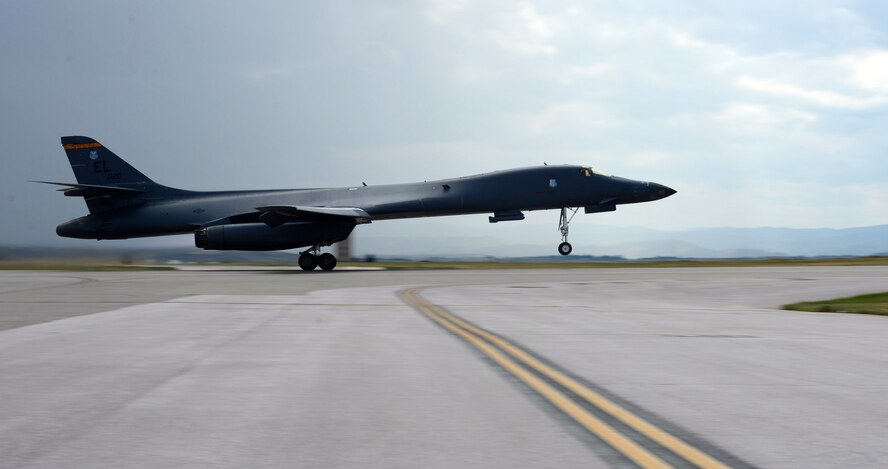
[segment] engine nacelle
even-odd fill
[[[210,250],[229,250],[262,251],[283,250],[315,245],[327,245],[346,239],[356,225],[355,221],[350,219],[336,219],[319,221],[298,221],[290,222],[274,227],[261,223],[227,224],[202,227],[195,232],[195,245],[199,248]]]

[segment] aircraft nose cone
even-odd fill
[[[651,190],[651,194],[652,200],[657,200],[665,198],[677,193],[677,191],[667,186],[655,183],[651,183],[650,186]]]

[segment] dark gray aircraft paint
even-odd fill
[[[203,249],[264,251],[310,247],[300,256],[299,265],[308,271],[318,266],[327,271],[334,268],[337,260],[329,253],[318,255],[319,248],[347,239],[356,225],[379,220],[482,213],[492,213],[490,223],[524,219],[523,211],[561,209],[560,227],[563,238],[558,251],[565,256],[572,251],[567,239],[569,221],[581,206],[586,213],[614,211],[617,205],[652,201],[673,195],[676,191],[663,185],[606,175],[589,167],[564,165],[513,169],[453,179],[408,184],[281,190],[199,192],[176,189],[157,184],[95,140],[80,135],[60,139],[77,179],[77,184],[36,181],[63,186],[64,195],[84,198],[91,214],[58,225],[58,236],[87,239],[119,239],[194,233],[196,246]]]

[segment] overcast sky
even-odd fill
[[[663,183],[680,191],[669,199],[584,218],[576,223],[673,229],[715,226],[846,227],[888,223],[888,13],[884,2],[678,2],[515,2],[511,1],[373,2],[122,2],[5,0],[0,21],[0,218],[3,224],[0,244],[53,243],[55,224],[87,213],[82,200],[65,197],[28,179],[74,181],[58,139],[62,135],[93,136],[159,183],[190,189],[238,189],[394,183],[451,177],[545,162],[593,165],[613,174]],[[417,223],[489,229],[483,216],[458,219],[399,222],[371,229],[405,231]],[[532,215],[530,222],[557,225],[557,212]]]

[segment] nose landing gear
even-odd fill
[[[558,249],[559,254],[566,256],[572,252],[572,247],[568,240],[569,224],[580,208],[567,208],[563,207],[561,210],[559,224],[559,230],[562,236],[562,242],[559,244]],[[567,211],[571,212],[569,216]]]
[[[333,254],[329,253],[318,254],[320,246],[316,245],[311,248],[301,253],[298,260],[298,264],[300,268],[307,271],[311,271],[318,267],[325,271],[331,271],[337,266],[337,259]]]

